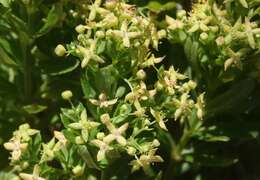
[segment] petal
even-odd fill
[[[10,142],[6,142],[8,143],[4,143],[4,148],[10,151],[14,149],[15,148],[15,144]]]
[[[127,123],[123,124],[120,128],[119,126],[118,130],[120,134],[124,133],[127,129],[129,124]]]
[[[24,173],[20,173],[19,176],[24,180],[32,180],[33,179],[33,175],[28,174]]]
[[[102,160],[105,158],[105,150],[99,150],[97,154],[97,161],[101,161]]]
[[[117,136],[116,139],[119,144],[123,146],[126,146],[127,144],[127,143],[126,139],[122,136]]]
[[[84,129],[81,131],[81,133],[82,137],[85,142],[88,142],[88,139],[89,135],[88,130]]]

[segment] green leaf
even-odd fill
[[[81,85],[84,95],[84,96],[86,99],[95,98],[96,94],[96,93],[90,82],[89,78],[87,74],[88,73],[86,73],[82,75],[81,78]]]
[[[227,112],[231,113],[241,106],[242,104],[243,106],[243,101],[245,101],[249,95],[253,90],[255,86],[254,81],[249,79],[247,79],[238,82],[232,85],[231,88],[224,93],[218,96],[209,102],[207,106],[207,116],[213,116],[220,113]]]
[[[0,0],[0,4],[1,4],[5,7],[9,7],[12,1],[13,0]]]
[[[19,177],[14,174],[10,172],[6,172],[2,171],[0,173],[0,179],[3,180],[20,179],[18,178]]]
[[[16,62],[12,59],[11,59],[7,53],[0,47],[0,61],[4,64],[13,66],[17,66]]]
[[[36,114],[41,112],[45,110],[46,108],[47,110],[47,106],[40,105],[36,104],[33,104],[29,105],[23,106],[23,111],[24,109],[27,113],[32,114]]]
[[[59,2],[52,6],[51,10],[49,11],[47,16],[45,20],[45,23],[41,28],[36,34],[37,37],[41,36],[47,33],[58,24],[62,20],[64,16],[63,11],[63,2]]]

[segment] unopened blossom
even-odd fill
[[[202,119],[204,114],[204,109],[205,105],[204,98],[204,94],[205,93],[201,94],[197,97],[197,101],[195,105],[195,106],[197,109],[197,117],[200,119]]]
[[[96,99],[89,99],[90,102],[95,105],[101,107],[99,108],[104,108],[102,107],[106,108],[115,104],[116,104],[117,100],[118,99],[107,100],[107,96],[103,93],[101,93],[98,98],[98,100]]]
[[[66,54],[66,50],[64,46],[60,44],[58,45],[57,45],[54,51],[56,55],[61,57],[65,55]]]
[[[39,165],[36,164],[34,167],[33,173],[31,174],[24,173],[20,173],[19,175],[22,180],[45,180],[45,178],[41,177],[40,176],[40,170]]]
[[[104,142],[111,142],[115,140],[121,145],[124,146],[128,143],[123,135],[127,129],[128,127],[128,123],[123,124],[123,125],[118,128],[117,128],[111,123],[110,118],[108,114],[103,114],[101,117],[101,119],[102,123],[106,126],[110,133],[105,137],[103,138]]]
[[[68,126],[73,129],[77,130],[81,130],[81,135],[85,142],[89,141],[88,140],[89,132],[92,128],[95,128],[100,125],[99,124],[98,122],[91,121],[88,119],[86,109],[84,109],[81,113],[79,122],[72,123],[71,122]]]

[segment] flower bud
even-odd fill
[[[66,50],[63,45],[59,44],[59,46],[58,44],[54,51],[57,56],[61,57],[65,55],[66,51]]]
[[[181,19],[186,16],[186,11],[185,10],[181,10],[177,12],[177,18],[180,19]]]
[[[136,74],[137,78],[141,80],[143,80],[146,76],[146,74],[144,70],[143,69],[139,70]]]
[[[132,156],[134,156],[136,152],[136,149],[132,147],[128,147],[127,149],[127,153]]]
[[[189,82],[188,80],[188,85],[191,89],[195,89],[197,85],[194,81],[190,80]]]
[[[153,146],[155,147],[159,147],[160,146],[160,142],[156,139],[154,139],[152,143]]]
[[[96,35],[97,38],[104,38],[105,37],[105,33],[104,32],[100,30],[101,31],[97,31],[95,35]]]
[[[157,32],[159,39],[165,38],[166,36],[167,35],[165,30],[161,30]]]
[[[105,5],[106,8],[110,10],[112,10],[116,7],[117,3],[117,0],[106,0]]]
[[[70,100],[71,99],[73,95],[71,91],[69,90],[65,90],[67,91],[63,91],[61,95],[64,100]]]
[[[157,91],[161,91],[164,87],[163,84],[158,81],[157,83],[156,81],[155,87]]]
[[[208,34],[204,32],[200,34],[200,40],[205,41],[208,39]]]
[[[98,132],[100,133],[97,133],[96,137],[98,138],[96,139],[102,140],[105,136],[106,135],[102,132]]]
[[[80,24],[81,25],[76,26],[75,31],[76,29],[76,32],[81,34],[84,33],[85,29],[86,31],[86,27],[85,26]]]
[[[84,168],[82,166],[78,165],[72,169],[72,171],[75,176],[79,176],[83,175],[84,171]]]
[[[84,141],[81,136],[76,136],[75,139],[75,143],[79,145],[82,144],[84,144]]]

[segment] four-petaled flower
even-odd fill
[[[88,120],[86,109],[84,109],[81,114],[80,117],[80,121],[78,122],[72,123],[68,125],[71,128],[77,130],[81,130],[81,135],[85,142],[89,141],[88,140],[89,132],[90,129],[95,128],[98,126],[99,126],[100,123]]]
[[[115,140],[121,145],[124,146],[128,143],[127,142],[125,138],[122,134],[124,134],[128,127],[128,123],[123,124],[123,125],[118,128],[115,127],[110,121],[110,119],[109,114],[103,114],[101,117],[102,124],[103,122],[107,128],[110,132],[106,137],[103,138],[104,142],[108,142],[109,143]]]
[[[256,26],[258,25],[255,24],[250,22],[250,20],[247,16],[245,19],[245,29],[246,29],[245,33],[247,37],[248,41],[249,44],[252,49],[255,49],[256,44],[255,42],[254,35],[256,34],[260,34],[260,28],[258,28],[252,29]]]
[[[107,96],[103,93],[101,93],[98,98],[98,100],[94,99],[90,99],[89,101],[93,104],[100,107],[100,108],[104,108],[102,107],[106,108],[110,106],[115,104],[117,101],[117,99],[107,100]]]
[[[173,103],[176,108],[176,110],[174,114],[174,116],[175,120],[179,119],[181,117],[181,122],[183,122],[184,118],[187,114],[185,114],[191,112],[191,108],[192,108],[194,104],[193,100],[189,99],[189,95],[187,93],[183,93],[185,94],[182,94],[180,100],[174,99],[173,98]],[[181,116],[182,114],[184,116]]]
[[[139,37],[141,34],[140,32],[132,31],[134,32],[129,32],[128,29],[128,23],[127,21],[123,21],[121,26],[120,29],[121,30],[108,30],[107,33],[108,36],[114,36],[122,39],[123,43],[124,46],[128,48],[130,47],[130,39]]]
[[[169,16],[166,16],[166,22],[169,26],[168,25],[168,29],[173,30],[179,29],[183,29],[184,25],[184,23],[183,22],[179,20],[175,20],[175,19]]]
[[[153,110],[155,109],[150,108],[150,111],[152,115],[155,119],[157,123],[158,123],[161,128],[167,131],[168,130],[164,122],[164,118],[165,118],[163,114],[158,111]]]
[[[235,52],[230,48],[227,48],[226,51],[226,53],[230,58],[227,59],[224,64],[224,68],[225,72],[232,64],[236,64],[235,65],[237,68],[242,69],[242,66],[241,57],[244,53],[247,50],[245,49],[240,49],[239,51]]]
[[[22,152],[26,150],[28,146],[28,143],[20,143],[22,142],[18,139],[11,139],[9,142],[5,143],[4,144],[5,149],[10,150],[8,151],[12,151],[11,154],[11,160],[15,161],[20,159],[20,158],[22,154]]]
[[[90,46],[91,47],[87,48],[81,46],[77,46],[77,48],[83,57],[83,60],[81,62],[81,67],[83,68],[87,66],[90,60],[94,60],[96,62],[100,63],[104,63],[105,61],[95,53],[96,47],[96,40],[92,40],[94,39],[90,40]]]
[[[13,134],[16,139],[21,139],[21,141],[29,141],[31,139],[31,135],[32,136],[39,132],[39,131],[35,129],[31,129],[29,125],[30,124],[25,123],[27,124],[24,124],[20,125],[18,130],[16,130]]]
[[[132,168],[132,172],[139,170],[142,167],[144,171],[145,172],[149,172],[150,167],[151,169],[151,164],[159,162],[163,162],[163,160],[159,155],[155,155],[157,149],[151,149],[151,150],[147,152],[149,153],[143,154],[138,158],[136,155],[136,160],[132,160],[130,163],[130,165],[134,166]]]

